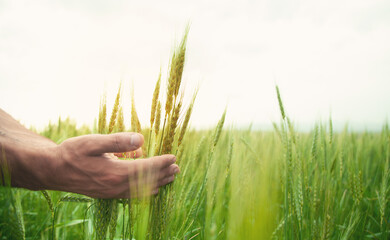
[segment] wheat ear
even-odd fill
[[[151,110],[150,125],[150,129],[148,142],[148,146],[147,150],[149,154],[150,152],[150,146],[152,138],[153,129],[153,125],[155,121],[156,115],[157,110],[157,106],[159,102],[158,100],[159,96],[160,87],[161,77],[161,69],[160,72],[158,80],[156,84],[155,89],[153,95]],[[160,112],[161,110],[161,105],[160,107]],[[160,113],[162,112],[158,113],[157,114],[162,114]],[[158,117],[160,117],[159,115]]]
[[[113,130],[116,122],[116,119],[119,107],[120,99],[121,87],[121,83],[120,83],[116,97],[116,99],[113,108],[110,120],[108,132],[111,133],[112,133]]]
[[[103,95],[103,96],[100,103],[99,112],[98,129],[98,133],[102,134],[105,133],[106,129],[106,117],[107,113],[106,112],[106,95]]]
[[[183,123],[181,129],[178,140],[178,148],[182,143],[182,141],[186,132],[189,123],[190,117],[191,117],[194,104],[197,94],[198,91],[196,90],[192,99],[191,103],[186,112],[185,118]]]
[[[180,100],[178,104],[175,107],[171,118],[170,119],[168,126],[168,130],[166,135],[164,139],[163,148],[163,149],[162,153],[165,154],[171,153],[173,143],[177,125],[178,119],[179,117],[182,104],[182,100]]]

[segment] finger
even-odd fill
[[[117,160],[115,163],[124,167],[126,166],[130,168],[134,174],[137,174],[137,172],[160,171],[165,168],[166,168],[175,163],[176,159],[177,158],[173,155],[160,155],[162,156],[149,157],[151,158],[143,159],[137,159],[133,161],[127,161]],[[155,176],[159,178],[159,175]]]
[[[167,167],[175,163],[176,162],[176,158],[174,155],[168,154],[166,155],[164,155],[152,157],[144,160],[149,161],[150,161],[153,166],[157,169],[162,169]]]
[[[84,143],[84,150],[87,154],[94,155],[100,155],[104,153],[116,153],[127,152],[136,150],[142,146],[144,139],[142,135],[137,133],[127,133],[123,132],[119,133],[104,135],[100,135],[98,134],[82,136],[81,138]]]
[[[114,155],[120,158],[138,158],[144,155],[143,154],[142,148],[140,148],[136,150],[135,151],[119,153],[114,153]]]
[[[161,187],[170,183],[174,181],[175,177],[176,176],[173,175],[169,176],[159,181],[157,185],[159,187]]]
[[[166,177],[174,175],[179,173],[180,171],[179,167],[177,166],[179,165],[173,164],[164,169],[160,172],[159,177],[158,179],[160,180],[166,178]]]

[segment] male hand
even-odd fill
[[[175,174],[179,173],[179,168],[175,163],[176,159],[174,155],[166,155],[154,157],[146,159],[128,160],[120,160],[112,153],[122,153],[136,151],[138,156],[143,154],[140,149],[144,141],[143,136],[136,133],[117,133],[108,135],[87,135],[68,139],[58,146],[53,157],[57,159],[52,161],[55,165],[53,174],[50,174],[47,188],[52,189],[74,192],[84,194],[92,197],[105,198],[124,198],[155,194],[158,192],[158,188],[173,181]]]
[[[137,197],[157,193],[159,188],[173,181],[175,174],[179,172],[179,168],[175,163],[175,156],[167,155],[135,160],[119,160],[114,154],[120,155],[124,153],[135,152],[136,157],[142,155],[141,147],[144,141],[143,136],[136,133],[118,133],[106,135],[86,135],[68,139],[59,145],[27,129],[0,108],[0,168],[10,172],[12,187],[21,187],[33,190],[58,190],[83,194],[91,197],[102,198],[120,198]]]

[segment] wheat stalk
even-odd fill
[[[280,94],[279,87],[276,85],[277,96],[280,110],[282,117],[283,121],[284,120],[286,116],[285,117],[285,113],[283,105]]]
[[[214,133],[212,146],[213,146],[214,149],[217,144],[219,140],[220,136],[222,132],[223,126],[225,121],[227,109],[226,108],[221,117],[221,118],[218,123]]]
[[[79,197],[66,195],[62,197],[61,197],[59,201],[60,202],[70,202],[87,203],[92,202],[93,200],[92,198],[84,197]]]
[[[386,161],[383,173],[382,180],[380,188],[380,193],[377,192],[379,204],[380,216],[380,222],[383,234],[386,228],[386,223],[385,225],[386,217],[385,219],[387,200],[387,194],[388,182],[390,178],[389,163],[389,159],[386,159]]]
[[[154,122],[156,114],[156,110],[159,97],[160,86],[161,78],[161,69],[160,72],[159,77],[154,90],[152,101],[151,112],[150,123],[150,127],[152,130]]]
[[[134,95],[134,89],[132,89],[131,96],[131,130],[134,132],[141,133],[141,125],[138,116],[135,106]]]
[[[116,122],[117,113],[119,108],[120,100],[121,87],[121,83],[120,83],[116,97],[116,99],[113,108],[110,120],[109,125],[108,133],[112,133],[113,130]]]
[[[192,99],[191,103],[188,108],[186,112],[186,113],[183,124],[182,125],[178,140],[178,148],[182,143],[182,141],[186,132],[189,123],[190,117],[191,117],[193,108],[197,93],[197,91],[195,91],[195,93]]]
[[[96,235],[96,240],[105,239],[107,234],[107,230],[110,225],[110,237],[115,235],[115,231],[117,214],[117,201],[110,199],[95,199],[94,202],[94,223]],[[109,125],[108,133],[112,133],[116,124],[117,113],[120,105],[120,100],[121,84],[120,84],[112,112]],[[105,133],[106,109],[106,99],[104,96],[101,106],[99,114],[99,128],[98,130],[100,134]],[[121,121],[123,126],[123,113]]]
[[[318,133],[318,125],[316,125],[314,130],[314,134],[312,142],[311,153],[311,157],[309,163],[315,162],[317,154],[317,149]]]
[[[158,101],[156,113],[154,128],[154,131],[156,136],[156,138],[159,132],[161,117],[161,103],[162,102]]]
[[[123,108],[121,105],[118,111],[117,126],[117,127],[118,132],[124,132],[125,130],[124,119],[123,112]]]
[[[176,85],[176,78],[177,80],[176,73],[176,53],[174,52],[171,60],[170,67],[170,74],[168,79],[167,92],[167,97],[165,107],[165,116],[169,115],[171,111],[173,103],[174,91],[175,93]]]
[[[98,127],[98,131],[100,134],[105,133],[106,129],[106,117],[107,113],[106,110],[106,97],[104,94],[103,96],[100,103],[99,114]]]
[[[163,148],[162,153],[165,154],[171,153],[173,141],[174,141],[175,131],[176,131],[177,123],[180,113],[182,102],[183,101],[179,101],[179,102],[175,107],[172,116],[169,121],[167,132],[165,138],[164,136]]]
[[[182,79],[183,69],[184,71],[185,60],[186,50],[187,38],[189,30],[189,26],[187,26],[184,36],[180,45],[178,54],[177,55],[176,64],[175,69],[176,73],[175,75],[177,79],[175,81],[175,87],[174,96],[177,97],[178,95]]]
[[[113,240],[115,238],[117,222],[118,214],[118,205],[117,200],[113,200],[113,202],[111,208],[111,216],[109,224],[109,234],[110,240]]]
[[[171,119],[171,112],[176,103],[177,98],[181,84],[182,75],[184,67],[186,46],[188,31],[189,28],[187,26],[186,32],[181,42],[179,49],[174,52],[171,59],[170,68],[170,74],[168,79],[167,90],[167,95],[165,107],[165,114],[161,137],[160,141],[160,145],[158,149],[156,149],[156,153],[160,155],[162,148],[164,142],[163,138],[166,134],[165,133],[165,128],[167,119]]]
[[[150,148],[151,142],[153,138],[152,136],[153,132],[153,125],[156,119],[156,125],[157,124],[158,124],[157,128],[159,128],[160,120],[161,116],[161,108],[159,100],[158,101],[160,88],[161,76],[161,69],[160,72],[158,80],[156,84],[155,89],[153,94],[151,110],[150,125],[149,137],[148,144],[148,149],[147,147],[148,155],[149,155],[151,150]],[[156,132],[156,137],[158,133],[158,129]],[[157,118],[159,119],[157,121],[156,117]]]
[[[95,222],[94,220],[96,235],[96,239],[101,240],[106,239],[107,229],[111,220],[112,208],[113,201],[112,200],[102,199],[96,199],[94,205],[95,203],[95,209],[94,213],[95,217]]]

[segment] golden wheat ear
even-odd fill
[[[121,105],[118,111],[117,126],[117,131],[120,132],[124,132],[125,130],[124,119],[123,108]]]
[[[108,133],[112,133],[113,130],[115,125],[116,125],[116,121],[117,115],[119,109],[121,93],[121,84],[123,83],[120,83],[116,97],[116,99],[113,108],[110,120],[108,131]]]
[[[106,119],[107,115],[106,108],[106,95],[104,94],[101,100],[99,110],[98,130],[98,133],[102,134],[106,132]]]
[[[151,109],[150,126],[152,130],[153,126],[156,114],[157,107],[157,103],[159,98],[160,87],[161,81],[161,69],[160,72],[159,77],[154,90]]]
[[[169,120],[168,125],[168,127],[166,135],[164,137],[162,154],[167,154],[171,153],[175,135],[177,124],[179,117],[182,104],[182,100],[180,100],[178,104],[175,107],[173,111],[173,113]]]
[[[150,127],[148,139],[148,143],[147,147],[148,155],[150,155],[151,147],[151,143],[153,146],[153,126],[155,121],[156,115],[157,114],[161,114],[161,105],[160,108],[159,113],[157,113],[159,101],[159,97],[161,78],[161,68],[160,71],[159,77],[154,90],[152,101],[151,111],[150,122]],[[160,115],[156,117],[160,118]]]
[[[155,120],[154,127],[154,131],[156,136],[156,138],[159,132],[160,125],[161,119],[161,103],[162,102],[158,101]]]
[[[131,93],[131,131],[139,133],[141,133],[141,126],[136,109],[135,105],[134,94],[134,88],[133,86]]]

